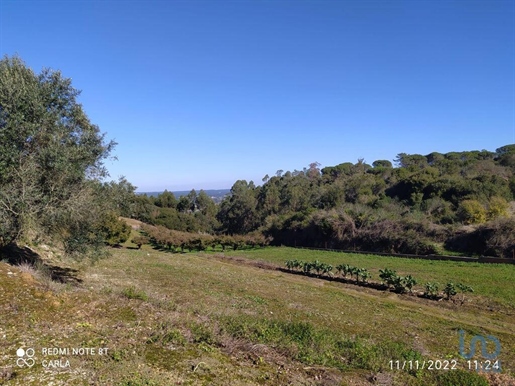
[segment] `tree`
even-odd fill
[[[280,194],[276,184],[277,178],[274,178],[267,183],[263,185],[260,189],[258,197],[259,208],[263,215],[266,216],[273,214],[278,213],[280,208]]]
[[[178,202],[175,196],[172,192],[165,190],[165,191],[158,195],[155,201],[155,205],[159,207],[166,208],[176,208]]]
[[[98,231],[103,237],[106,243],[111,246],[118,245],[126,241],[130,236],[131,228],[125,221],[118,219],[118,216],[113,212],[109,212],[104,218],[102,222],[99,225]]]
[[[195,200],[195,204],[198,209],[203,214],[209,217],[214,218],[214,217],[216,213],[216,206],[213,200],[207,194],[204,190],[200,190],[199,194],[197,195],[196,196]]]
[[[252,181],[248,183],[244,180],[237,180],[231,189],[231,196],[222,201],[217,217],[225,229],[230,234],[243,234],[251,232],[257,228],[259,219],[256,208],[257,202],[254,191],[255,187]]]
[[[314,179],[319,177],[321,173],[319,168],[321,165],[321,164],[317,162],[312,162],[314,163],[310,163],[309,168],[306,173],[307,177],[311,179]]]
[[[186,196],[180,196],[177,206],[177,210],[183,213],[185,213],[191,210],[191,203],[188,197]]]
[[[391,168],[393,167],[392,163],[388,160],[377,160],[372,163],[372,166],[375,168],[381,167],[379,168]]]
[[[399,153],[396,158],[395,161],[399,166],[404,168],[408,168],[413,171],[424,168],[429,164],[425,156],[418,154],[413,154]]]
[[[96,184],[96,190],[95,195],[101,198],[105,207],[104,211],[112,210],[116,212],[118,215],[130,218],[134,216],[137,211],[136,207],[138,199],[135,193],[136,187],[129,182],[123,175],[117,182],[113,181]]]
[[[149,243],[149,238],[145,236],[141,235],[134,237],[131,241],[138,246],[138,249],[141,249],[141,246]]]
[[[98,236],[94,231],[101,219],[101,213],[96,204],[94,182],[109,175],[103,163],[115,146],[114,141],[107,141],[97,126],[91,123],[77,100],[80,92],[72,87],[71,80],[63,77],[60,72],[45,69],[37,76],[19,57],[6,57],[0,60],[0,219],[0,243],[31,241],[42,238],[57,237],[66,245],[70,247],[97,241]]]
[[[195,212],[197,209],[197,194],[195,190],[193,189],[188,193],[187,197],[189,201],[190,205],[189,210],[190,208],[191,212]]]

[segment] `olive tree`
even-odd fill
[[[77,98],[81,92],[72,87],[71,80],[62,76],[60,72],[45,69],[39,74],[34,73],[19,57],[4,57],[0,62],[0,219],[0,245],[20,241],[29,242],[43,238],[58,238],[68,250],[94,241],[97,237],[94,232],[96,225],[102,221],[102,209],[97,205],[100,200],[94,196],[99,180],[109,175],[103,163],[115,146],[114,141],[107,141],[97,126],[91,123]]]

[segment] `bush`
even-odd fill
[[[514,258],[515,242],[515,218],[500,218],[482,227],[476,232],[478,237],[482,238],[485,242],[486,249],[484,253],[488,255],[500,256],[507,258]]]
[[[124,221],[119,219],[115,213],[111,212],[106,214],[99,226],[99,232],[102,236],[108,245],[118,245],[126,241],[130,237],[131,227]]]
[[[490,200],[488,207],[488,218],[490,219],[494,219],[498,217],[503,217],[508,215],[509,204],[508,203],[504,198],[500,197],[492,197]]]
[[[484,223],[487,219],[487,214],[486,210],[483,205],[476,200],[463,200],[459,206],[457,213],[458,219],[465,224],[477,224]]]

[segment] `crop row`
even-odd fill
[[[387,268],[379,270],[379,276],[380,282],[376,282],[370,281],[372,274],[368,269],[353,266],[346,264],[341,264],[335,267],[317,260],[310,262],[305,262],[297,260],[288,260],[285,265],[289,271],[311,275],[315,274],[320,278],[334,278],[338,276],[347,281],[351,281],[358,285],[380,288],[384,290],[393,291],[399,293],[405,293],[414,294],[414,287],[419,283],[412,275],[400,276],[396,271]],[[459,283],[448,282],[440,293],[440,284],[436,282],[426,282],[424,285],[424,291],[416,294],[434,300],[442,299],[451,300],[463,304],[465,300],[465,293],[473,292],[473,288],[469,286]],[[334,268],[336,272],[332,272]]]

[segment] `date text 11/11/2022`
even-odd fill
[[[460,361],[455,359],[449,360],[393,360],[389,361],[389,368],[392,370],[455,370],[459,368],[463,368],[476,371],[500,373],[502,370],[501,361],[497,358],[501,351],[501,345],[499,339],[493,336],[489,335],[485,337],[480,335],[473,336],[470,342],[469,352],[467,353],[465,349],[465,332],[461,328],[458,333],[459,335],[459,351],[462,358],[466,359],[465,363],[460,367]],[[471,359],[475,356],[477,343],[480,343],[483,360]],[[487,340],[495,345],[495,351],[490,353],[487,349]]]
[[[454,359],[452,360],[389,360],[389,366],[390,370],[427,370],[431,371],[436,370],[456,370],[460,368],[464,368],[470,370],[488,372],[501,372],[501,364],[500,360],[486,360],[482,361],[476,360],[466,360],[462,366],[460,366],[460,361]]]

